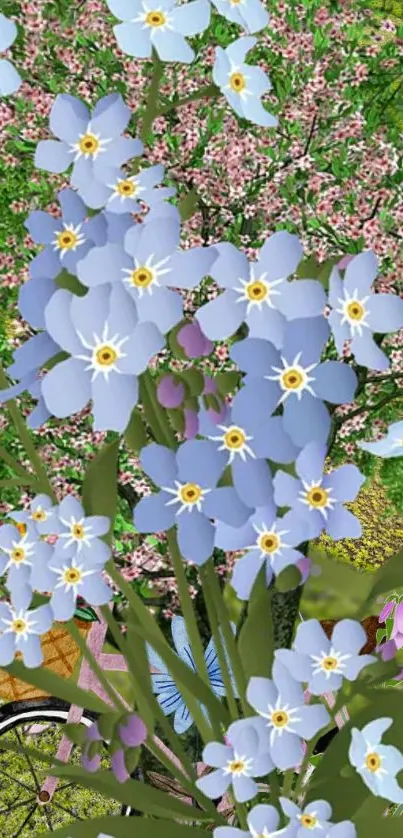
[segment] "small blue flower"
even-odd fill
[[[270,17],[260,0],[231,0],[228,4],[228,0],[211,0],[217,11],[221,14],[228,20],[241,26],[244,31],[251,33],[255,33],[265,28],[269,22]]]
[[[249,262],[245,254],[228,241],[214,246],[218,257],[211,267],[210,275],[225,292],[201,307],[196,316],[205,335],[213,340],[223,340],[233,335],[244,321],[249,328],[249,336],[269,341],[279,350],[283,345],[285,319],[313,317],[321,314],[326,303],[326,294],[319,282],[312,280],[287,281],[287,277],[294,273],[303,255],[303,249],[297,237],[285,231],[279,231],[265,240],[256,262]]]
[[[235,798],[238,802],[244,802],[253,798],[258,792],[258,786],[253,778],[263,776],[270,772],[274,767],[272,759],[262,746],[262,741],[258,731],[258,726],[250,719],[241,719],[231,724],[226,735],[227,744],[216,742],[210,742],[205,746],[202,756],[203,762],[218,769],[196,781],[196,785],[209,799],[215,799],[222,796],[231,784]]]
[[[45,494],[38,494],[31,502],[28,509],[14,512],[9,516],[19,524],[29,524],[39,536],[49,533],[48,525],[50,520],[54,519],[58,509],[58,505],[54,505],[50,497]]]
[[[61,621],[69,620],[73,617],[76,606],[77,597],[81,597],[92,606],[104,605],[112,599],[112,591],[102,578],[103,566],[99,556],[89,553],[84,557],[83,553],[67,557],[55,551],[47,564],[37,564],[32,568],[31,577],[32,587],[43,593],[51,593],[50,606],[56,620]]]
[[[276,651],[276,658],[285,665],[294,678],[298,681],[307,683],[307,689],[314,695],[322,695],[339,690],[345,677],[349,681],[355,680],[364,667],[378,660],[373,655],[359,655],[360,651],[366,643],[366,634],[360,623],[350,619],[345,619],[338,622],[333,630],[331,640],[328,639],[319,621],[314,618],[301,623],[298,627],[293,645],[293,651],[282,649]]]
[[[215,546],[225,550],[232,551],[247,550],[244,556],[236,561],[234,571],[230,581],[239,599],[248,601],[256,576],[264,563],[266,567],[266,578],[267,586],[272,582],[273,574],[277,576],[284,568],[297,562],[302,558],[301,554],[293,548],[305,541],[307,529],[303,522],[292,512],[287,513],[281,518],[276,518],[276,507],[274,503],[270,503],[263,507],[259,508],[251,516],[245,525],[235,528],[218,522],[216,528]]]
[[[95,245],[104,243],[106,239],[106,223],[102,216],[98,215],[87,220],[87,208],[79,196],[72,189],[63,189],[57,194],[62,210],[61,218],[54,218],[45,212],[36,210],[31,212],[26,220],[25,225],[32,239],[37,243],[47,245],[43,252],[47,252],[47,266],[54,265],[55,275],[64,268],[75,275],[77,262]]]
[[[390,333],[403,328],[403,299],[391,293],[375,293],[370,290],[376,277],[378,266],[378,259],[372,251],[366,251],[355,257],[347,266],[343,283],[338,269],[334,268],[329,279],[329,303],[332,308],[329,318],[338,352],[342,353],[344,341],[351,340],[351,351],[357,363],[371,369],[381,371],[389,368],[389,360],[384,352],[378,347],[373,338],[373,333]]]
[[[311,442],[305,447],[296,460],[295,467],[298,479],[279,469],[273,480],[275,502],[280,507],[291,507],[309,526],[309,540],[318,537],[324,529],[334,541],[345,538],[360,538],[362,530],[359,520],[342,505],[346,502],[352,502],[366,479],[354,464],[346,464],[327,473],[323,472],[327,449],[325,444]]]
[[[215,838],[251,838],[258,838],[258,836],[264,836],[264,838],[273,838],[283,833],[277,831],[279,820],[279,814],[273,806],[264,804],[258,804],[251,809],[247,816],[248,831],[243,830],[236,827],[226,826],[215,828],[213,834]]]
[[[281,351],[277,352],[268,341],[256,338],[247,338],[234,344],[229,355],[247,375],[246,384],[251,380],[263,377],[271,394],[276,397],[276,406],[284,405],[283,412],[284,429],[295,444],[301,447],[312,441],[325,442],[329,434],[331,422],[329,412],[324,402],[335,404],[345,404],[353,400],[357,382],[356,374],[348,365],[335,361],[320,362],[321,353],[329,335],[329,326],[321,315],[311,319],[295,319],[285,324]]]
[[[403,755],[395,746],[381,745],[381,739],[386,730],[390,727],[393,721],[391,718],[384,717],[375,720],[366,725],[360,730],[353,727],[351,733],[352,739],[349,751],[349,761],[356,769],[365,784],[375,796],[379,796],[397,804],[403,803],[403,790],[399,785],[395,777],[403,768]]]
[[[141,207],[139,200],[151,207],[166,199],[175,196],[177,189],[164,187],[156,189],[154,187],[160,184],[164,176],[165,167],[159,164],[139,171],[136,175],[129,176],[119,169],[113,179],[109,178],[106,187],[106,199],[105,203],[107,211],[115,214],[134,213],[141,213]]]
[[[174,730],[179,734],[183,733],[191,727],[193,720],[177,686],[170,674],[165,663],[151,646],[147,643],[147,652],[150,665],[156,668],[159,672],[151,675],[153,690],[158,696],[158,701],[165,715],[175,713],[174,720]],[[187,633],[185,621],[182,617],[176,616],[172,619],[171,627],[173,642],[179,657],[195,672],[197,671]],[[206,648],[204,655],[211,688],[214,694],[218,696],[225,696],[226,692],[223,682],[213,639],[211,639]],[[236,696],[237,692],[233,677],[230,677]],[[202,705],[202,710],[206,715],[206,708]]]
[[[357,442],[358,447],[382,458],[393,458],[403,456],[403,421],[399,421],[391,424],[388,428],[386,436],[381,440],[373,442]]]
[[[11,95],[17,92],[22,82],[20,75],[11,63],[5,59],[0,59],[0,96],[6,96]],[[0,52],[7,50],[15,40],[17,36],[17,27],[13,21],[0,14]]]
[[[323,705],[306,706],[304,699],[304,693],[301,687],[292,677],[285,666],[275,659],[272,670],[273,680],[262,677],[252,677],[247,688],[247,699],[249,703],[266,722],[268,748],[274,764],[282,771],[291,769],[299,765],[303,757],[302,740],[310,740],[323,728],[329,723],[330,717]]]
[[[348,820],[346,820],[331,826],[327,834],[326,833],[326,838],[357,838],[357,832],[354,823]]]
[[[71,357],[60,362],[49,371],[41,382],[41,390],[47,408],[54,415],[60,418],[70,416],[85,407],[89,400],[93,400],[94,430],[113,430],[122,433],[127,426],[138,398],[138,377],[147,367],[152,357],[164,347],[164,338],[153,323],[138,323],[137,312],[122,288],[116,285],[91,288],[85,297],[79,297],[64,289],[59,289],[52,297],[46,308],[45,315],[47,331],[63,350],[69,353]]]
[[[24,590],[30,602],[33,589],[31,582],[31,574],[33,566],[45,564],[51,559],[53,552],[51,545],[39,540],[40,537],[32,523],[28,523],[26,531],[23,536],[16,527],[9,524],[3,525],[0,529],[0,575],[7,574],[7,585],[12,595]]]
[[[37,399],[38,403],[26,419],[27,425],[32,429],[36,429],[43,425],[52,414],[47,409],[41,391],[41,380],[38,376],[38,370],[35,368],[22,377],[21,381],[5,390],[0,390],[0,404],[7,403],[7,401],[14,398],[24,392],[28,392],[33,399]]]
[[[77,98],[68,94],[58,94],[50,112],[49,125],[53,133],[59,140],[42,140],[38,143],[35,154],[35,166],[40,169],[56,173],[64,172],[72,163],[71,185],[77,188],[79,195],[87,205],[95,209],[103,206],[103,184],[108,173],[117,169],[133,156],[141,155],[145,149],[139,140],[120,136],[130,120],[130,110],[124,103],[120,94],[111,94],[99,100],[94,109],[92,116],[86,106]],[[97,184],[99,184],[100,194],[99,200],[95,201]],[[87,200],[90,194],[92,198],[91,205]]]
[[[0,603],[0,666],[8,666],[14,659],[16,652],[21,652],[24,664],[29,668],[39,667],[44,661],[41,645],[40,636],[46,633],[51,627],[54,618],[52,610],[48,604],[33,610],[27,610],[29,603],[23,595],[15,593],[11,599],[11,604]]]
[[[82,505],[73,495],[67,495],[60,503],[53,514],[47,521],[42,523],[41,528],[42,533],[57,535],[58,539],[54,547],[55,555],[69,558],[78,555],[85,561],[90,560],[99,565],[105,564],[110,556],[110,549],[100,538],[108,533],[110,526],[110,519],[106,516],[96,515],[86,516]]]
[[[192,36],[202,33],[208,27],[210,20],[210,7],[207,0],[196,0],[181,6],[176,5],[174,0],[125,0],[107,0],[107,6],[114,15],[124,22],[113,27],[119,47],[125,54],[140,58],[151,58],[153,47],[162,61],[191,63],[196,55],[187,43],[184,36]]]
[[[272,86],[270,80],[261,68],[248,65],[244,62],[247,52],[257,43],[257,39],[252,37],[242,37],[229,45],[225,50],[220,47],[216,47],[216,58],[213,70],[213,80],[220,89],[237,115],[254,123],[266,127],[276,127],[279,121],[262,106],[261,96],[268,92]]]
[[[332,814],[332,808],[328,802],[324,800],[316,800],[306,806],[302,809],[293,802],[286,798],[280,796],[279,801],[284,814],[291,819],[284,830],[284,838],[323,838],[327,838],[329,828],[333,825],[329,822]]]
[[[215,488],[225,468],[227,458],[206,440],[191,440],[182,444],[176,453],[164,446],[153,443],[144,447],[139,455],[142,467],[156,485],[161,487],[161,491],[144,498],[136,505],[134,512],[134,523],[137,531],[152,533],[166,531],[177,525],[179,548],[184,558],[199,565],[204,564],[213,552],[215,528],[210,519],[222,520],[234,526],[240,526],[247,520],[250,510],[239,498],[234,488],[229,486]]]

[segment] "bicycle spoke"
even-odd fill
[[[19,838],[25,826],[28,822],[36,810],[37,806],[37,804],[35,804],[35,805],[24,821],[19,830],[14,834],[13,838]]]
[[[36,790],[38,793],[40,790],[40,786],[35,774],[33,767],[33,766],[29,757],[27,753],[22,754],[24,755],[27,761],[29,768],[31,774],[33,778]],[[24,745],[17,730],[16,728],[14,731],[19,743],[23,749]]]
[[[73,811],[63,806],[59,803],[55,801],[52,800],[54,807],[59,809],[67,814],[71,816],[76,820],[84,821],[85,819],[81,817]]]
[[[54,832],[53,825],[50,819],[50,815],[48,809],[47,811],[47,806],[42,807],[42,813],[45,818],[49,831]]]
[[[36,793],[36,789],[30,786],[15,778],[3,770],[0,765],[0,773],[8,779],[11,780],[25,789],[25,790]]]
[[[12,804],[5,809],[0,810],[0,815],[8,814],[10,812],[27,804],[32,804],[36,799],[35,797],[33,798],[28,799],[30,800],[25,800],[21,802]]]
[[[57,787],[55,790],[54,794],[58,793],[63,790],[72,786],[76,785],[77,784],[73,781]]]

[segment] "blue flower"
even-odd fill
[[[68,495],[61,501],[53,515],[45,522],[41,526],[42,533],[57,535],[58,539],[54,547],[55,555],[69,558],[77,554],[85,561],[92,560],[99,564],[105,564],[110,556],[110,549],[100,538],[108,533],[111,521],[107,516],[99,515],[85,516],[84,510],[81,503],[75,497]]]
[[[316,800],[306,806],[302,809],[293,802],[286,798],[280,796],[279,801],[284,814],[291,819],[283,832],[284,838],[323,838],[328,836],[328,829],[333,825],[329,822],[332,814],[332,808],[328,802],[324,800]]]
[[[329,318],[338,352],[342,353],[344,341],[351,340],[351,351],[357,363],[368,368],[381,371],[389,368],[389,360],[384,352],[378,347],[373,338],[373,333],[390,333],[403,328],[403,299],[390,293],[372,293],[371,287],[376,277],[378,266],[378,259],[372,251],[366,251],[355,257],[347,266],[343,283],[338,269],[334,268],[329,279],[329,303],[332,308]]]
[[[203,762],[218,769],[196,781],[196,785],[209,799],[215,799],[222,796],[231,783],[235,799],[240,802],[244,802],[253,798],[258,792],[258,786],[253,778],[263,776],[270,772],[274,767],[272,759],[262,744],[262,740],[259,734],[259,726],[250,719],[241,719],[231,724],[227,731],[226,738],[228,745],[217,742],[210,742],[205,746],[202,756]]]
[[[166,531],[177,525],[179,548],[184,558],[199,565],[204,564],[213,552],[215,528],[210,519],[222,520],[234,526],[240,526],[247,520],[250,510],[238,497],[234,488],[229,486],[215,488],[225,468],[226,456],[205,440],[191,440],[182,444],[176,453],[164,446],[153,443],[141,449],[140,459],[143,469],[155,484],[162,490],[144,498],[136,505],[134,512],[134,523],[137,531],[152,533]]]
[[[285,666],[275,659],[272,670],[273,680],[261,677],[252,677],[247,688],[247,701],[266,722],[268,748],[274,764],[282,771],[296,767],[301,763],[303,756],[302,740],[310,740],[323,728],[330,722],[330,716],[322,705],[307,706],[304,702],[304,693],[301,687],[292,677]]]
[[[49,520],[53,520],[58,511],[58,505],[54,505],[50,497],[45,494],[39,494],[30,502],[29,509],[14,512],[9,516],[19,524],[29,524],[37,534],[39,536],[49,533],[48,524]]]
[[[36,429],[43,425],[52,414],[46,408],[43,397],[41,394],[41,381],[38,376],[38,370],[34,369],[22,377],[21,381],[5,390],[0,390],[0,404],[7,403],[7,401],[14,398],[24,392],[27,391],[33,399],[37,399],[38,403],[26,419],[27,425],[32,429]]]
[[[255,67],[245,64],[244,60],[247,53],[257,43],[257,39],[252,37],[242,37],[229,45],[225,50],[220,47],[216,47],[216,58],[213,70],[213,80],[220,89],[237,115],[254,123],[266,127],[276,127],[279,121],[263,107],[260,97],[270,90],[272,85],[268,77],[260,67]]]
[[[352,739],[349,751],[349,761],[357,770],[365,784],[375,796],[379,796],[394,803],[403,804],[403,790],[399,785],[395,777],[403,768],[403,755],[395,746],[381,745],[382,735],[388,730],[394,720],[384,717],[372,721],[360,730],[353,727],[351,733]]]
[[[142,155],[144,148],[139,140],[120,136],[130,120],[130,111],[119,94],[111,94],[99,100],[94,109],[92,116],[86,106],[77,98],[68,94],[58,94],[50,112],[49,125],[53,133],[59,140],[41,140],[37,146],[35,156],[35,166],[40,169],[56,173],[64,172],[72,163],[71,185],[77,188],[80,196],[88,206],[95,208],[103,206],[104,181],[109,171],[113,172],[133,156]],[[95,201],[97,184],[99,184],[101,196],[99,202]],[[90,194],[92,198],[92,205],[86,200]]]
[[[29,668],[39,667],[43,662],[43,656],[40,637],[50,629],[54,619],[52,610],[48,604],[33,610],[27,610],[29,603],[21,593],[16,593],[12,596],[10,604],[0,602],[0,666],[8,666],[14,659],[16,652],[22,653],[23,663]]]
[[[362,531],[360,521],[342,505],[346,502],[352,502],[366,479],[354,464],[346,464],[325,474],[323,472],[327,449],[325,444],[312,442],[305,447],[296,460],[295,467],[298,478],[293,477],[280,469],[276,474],[273,481],[275,502],[279,507],[290,506],[309,526],[309,539],[317,538],[324,529],[334,541],[343,538],[359,538]]]
[[[247,373],[246,386],[250,380],[262,377],[266,381],[271,396],[276,399],[276,407],[284,404],[283,413],[284,429],[295,444],[301,447],[312,441],[326,442],[330,429],[330,415],[324,401],[334,404],[344,404],[353,400],[357,382],[356,374],[348,365],[335,361],[320,362],[321,353],[329,335],[329,326],[322,316],[310,319],[296,319],[285,324],[281,353],[276,351],[269,342],[256,338],[249,338],[238,342],[232,347],[230,355],[240,368]]]
[[[63,189],[57,194],[62,210],[61,218],[54,218],[45,212],[36,210],[31,212],[26,220],[25,225],[32,239],[37,243],[47,245],[44,251],[47,255],[46,265],[47,269],[51,266],[52,274],[56,275],[64,268],[71,273],[75,274],[77,261],[84,258],[87,252],[95,245],[104,243],[106,239],[106,222],[100,214],[86,221],[88,212],[84,203],[78,195],[71,189]],[[44,263],[44,256],[40,262]],[[26,287],[31,285],[27,282]]]
[[[265,563],[267,586],[272,582],[273,574],[277,576],[284,568],[299,561],[303,557],[294,547],[302,543],[306,536],[306,525],[291,511],[281,518],[276,518],[276,507],[274,503],[269,503],[265,507],[257,509],[251,516],[245,525],[237,528],[230,527],[221,523],[217,523],[216,530],[215,546],[227,551],[236,551],[247,549],[246,554],[236,561],[231,583],[239,599],[248,600],[256,577],[261,567]]]
[[[139,323],[134,305],[130,306],[130,302],[122,287],[116,285],[93,288],[83,297],[78,297],[63,289],[59,289],[52,297],[46,308],[45,316],[48,333],[71,357],[60,362],[49,371],[41,381],[41,390],[47,408],[54,415],[60,418],[70,416],[85,407],[89,400],[93,401],[94,429],[123,432],[129,422],[131,413],[138,400],[138,377],[147,367],[152,357],[162,350],[164,343],[163,337],[153,323]]]
[[[132,213],[141,213],[141,208],[139,201],[154,207],[161,201],[174,196],[177,190],[173,187],[164,187],[156,189],[154,187],[160,184],[164,176],[165,167],[160,164],[139,171],[136,175],[127,175],[122,170],[118,170],[113,178],[109,178],[106,187],[106,196],[105,205],[108,212],[117,214]]]
[[[248,831],[243,830],[236,827],[224,826],[215,828],[213,834],[215,838],[251,838],[257,838],[257,836],[263,836],[266,838],[274,838],[274,835],[282,835],[277,830],[279,822],[279,814],[273,806],[264,804],[258,804],[251,809],[247,816]]]
[[[31,583],[33,588],[43,593],[51,593],[50,606],[56,620],[61,621],[69,620],[73,617],[76,606],[77,597],[83,597],[90,605],[97,606],[105,604],[111,600],[113,593],[102,577],[103,569],[103,557],[87,551],[86,555],[78,552],[74,555],[65,557],[62,552],[54,551],[48,564],[35,564],[31,573]]]
[[[53,550],[50,544],[45,543],[39,540],[40,537],[32,523],[28,523],[24,536],[20,533],[17,527],[10,524],[3,525],[0,529],[0,575],[7,574],[7,585],[12,595],[24,590],[30,603],[33,590],[31,583],[31,574],[33,566],[45,564],[49,561],[53,554]]]
[[[255,33],[265,28],[269,22],[270,17],[260,0],[230,0],[230,3],[226,0],[211,0],[217,11],[221,14],[228,20],[241,26],[244,31],[251,33]]]
[[[11,63],[5,59],[0,59],[0,96],[4,96],[11,95],[17,92],[22,82],[20,75]],[[15,40],[17,36],[17,27],[13,21],[0,14],[0,52],[7,50]]]
[[[218,257],[212,267],[210,274],[219,286],[225,289],[224,293],[201,307],[196,316],[204,333],[212,340],[223,340],[233,335],[244,321],[249,327],[249,337],[267,339],[279,350],[282,346],[286,319],[312,317],[322,314],[326,301],[325,293],[320,283],[312,280],[300,280],[289,283],[286,278],[294,273],[302,257],[303,251],[298,238],[285,231],[280,231],[267,238],[259,253],[257,261],[249,262],[245,254],[228,241],[214,246]]]
[[[177,686],[170,674],[165,663],[151,646],[147,643],[147,652],[150,665],[158,670],[158,674],[154,673],[151,675],[153,690],[158,696],[158,701],[165,715],[175,713],[174,720],[174,728],[177,733],[184,733],[191,727],[193,720]],[[171,621],[172,638],[179,657],[195,672],[197,671],[187,633],[185,621],[182,617],[176,616]],[[225,696],[226,692],[223,682],[213,639],[211,639],[208,644],[204,655],[211,688],[214,694],[218,696]],[[232,686],[237,696],[233,677],[231,677]],[[207,710],[202,704],[202,709],[205,715]]]
[[[403,421],[399,421],[391,424],[388,428],[386,436],[381,440],[373,442],[358,442],[356,443],[358,447],[382,458],[393,458],[403,456]]]
[[[124,22],[113,27],[119,47],[125,54],[140,58],[151,58],[153,47],[162,61],[172,61],[186,63],[191,63],[196,55],[187,43],[184,36],[192,36],[204,32],[210,21],[210,7],[207,0],[195,0],[182,6],[176,5],[174,0],[107,0],[107,6],[114,15]]]
[[[195,288],[209,271],[211,265],[216,257],[214,247],[195,247],[185,251],[179,250],[180,238],[180,222],[173,218],[156,218],[144,225],[131,225],[124,237],[124,248],[119,244],[109,244],[100,248],[93,248],[78,265],[77,270],[80,281],[88,287],[97,287],[107,283],[118,284],[123,287],[132,299],[141,322],[154,323],[162,334],[167,334],[183,317],[183,304],[180,295],[169,287],[180,288]]]
[[[357,832],[354,823],[348,820],[346,820],[334,825],[332,825],[326,835],[326,838],[357,838]]]
[[[331,640],[328,639],[319,621],[314,618],[301,623],[298,627],[293,645],[293,651],[282,649],[276,651],[276,658],[287,667],[292,676],[298,681],[307,683],[307,689],[314,695],[322,695],[339,690],[345,677],[349,681],[355,680],[364,667],[378,660],[373,655],[359,655],[360,651],[366,643],[366,634],[360,623],[354,620],[346,619],[339,621],[333,629]]]

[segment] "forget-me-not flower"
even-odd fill
[[[4,96],[11,95],[17,92],[22,83],[20,75],[11,63],[6,59],[2,58],[0,61],[0,96]],[[17,27],[13,21],[0,14],[0,52],[7,50],[15,40],[17,36]]]
[[[329,821],[332,815],[332,808],[328,802],[324,800],[316,800],[301,808],[287,798],[280,797],[279,801],[284,814],[290,818],[289,822],[285,828],[281,833],[282,838],[331,838],[356,838],[356,829],[354,825],[351,821],[344,821],[337,824],[333,824]]]
[[[196,55],[185,39],[185,36],[192,36],[202,33],[208,27],[210,20],[210,6],[207,0],[195,0],[185,5],[177,5],[174,0],[107,0],[107,5],[111,12],[123,22],[113,27],[118,45],[125,54],[140,58],[151,58],[153,47],[161,61],[191,63]]]
[[[53,550],[50,544],[40,541],[40,537],[32,523],[29,522],[23,535],[16,526],[9,524],[3,525],[0,529],[0,575],[7,574],[7,586],[12,595],[25,589],[28,598],[32,593],[31,576],[32,568],[37,564],[46,564],[53,555]]]
[[[179,548],[184,558],[201,566],[213,553],[215,528],[210,519],[222,520],[234,526],[241,526],[247,519],[251,511],[239,498],[234,488],[229,486],[217,488],[217,484],[226,466],[226,455],[218,451],[211,442],[204,440],[189,440],[182,444],[176,453],[164,446],[154,443],[146,446],[141,450],[140,459],[144,471],[161,490],[140,500],[134,511],[134,523],[137,531],[152,533],[166,531],[177,525]]]
[[[216,57],[213,69],[213,81],[220,89],[237,115],[263,127],[276,127],[279,121],[262,106],[261,96],[268,92],[272,86],[270,80],[261,68],[249,65],[244,62],[247,52],[257,43],[257,39],[253,37],[242,37],[230,44],[225,50],[220,47],[216,47]]]
[[[263,804],[258,804],[253,807],[247,815],[248,832],[237,827],[225,826],[215,828],[213,834],[215,838],[258,838],[262,836],[265,838],[276,838],[282,836],[284,830],[278,831],[279,820],[280,820],[278,811],[271,805]]]
[[[265,28],[269,22],[270,17],[261,0],[211,0],[217,11],[221,14],[228,20],[241,26],[244,31],[251,33],[256,33]]]
[[[375,293],[370,289],[377,275],[378,263],[376,255],[371,251],[366,251],[353,258],[347,266],[343,282],[337,267],[333,269],[329,281],[329,303],[332,308],[328,319],[332,329],[337,351],[342,354],[344,340],[351,340],[351,351],[357,363],[371,369],[381,371],[389,368],[389,360],[386,355],[374,341],[373,333],[386,334],[403,328],[403,299],[391,293]]]
[[[349,761],[356,769],[365,784],[375,796],[379,796],[397,804],[403,803],[403,788],[397,783],[396,775],[403,770],[403,755],[396,747],[381,744],[382,736],[394,721],[386,716],[372,721],[360,730],[353,727],[351,733],[352,739],[349,750]]]
[[[103,563],[97,554],[87,552],[86,556],[80,553],[65,557],[62,553],[55,551],[47,564],[35,564],[32,569],[31,576],[31,583],[33,588],[43,593],[51,593],[50,606],[56,620],[63,621],[71,619],[75,613],[77,597],[81,597],[92,606],[104,605],[112,599],[112,591],[102,577]]]
[[[293,644],[293,650],[281,649],[276,651],[276,658],[287,667],[289,671],[297,681],[305,682],[310,693],[314,695],[322,695],[339,690],[345,677],[349,681],[355,680],[364,667],[378,660],[375,656],[358,654],[366,642],[366,634],[360,623],[350,619],[341,620],[335,625],[330,641],[327,637],[319,621],[314,618],[301,623],[298,627]]]
[[[380,440],[372,442],[357,442],[358,447],[370,453],[383,458],[388,458],[403,457],[403,421],[398,421],[390,425],[384,438]]]
[[[106,535],[110,528],[110,520],[107,516],[99,515],[86,516],[82,505],[79,500],[71,495],[67,495],[55,509],[53,514],[47,520],[42,522],[41,532],[59,536],[54,548],[56,555],[60,555],[66,559],[78,554],[85,562],[89,559],[98,564],[105,564],[110,556],[110,549],[100,537]]]
[[[10,604],[4,602],[0,603],[0,666],[8,666],[14,659],[16,652],[22,653],[23,663],[29,668],[39,667],[43,661],[43,655],[40,637],[51,628],[54,618],[50,605],[44,605],[32,610],[27,610],[30,603],[31,598],[24,589],[13,591]]]
[[[108,212],[118,214],[141,212],[140,201],[153,207],[159,202],[174,196],[177,190],[173,187],[164,187],[156,189],[154,187],[160,184],[164,176],[165,168],[162,164],[158,164],[142,170],[135,175],[129,175],[119,169],[113,178],[108,178],[108,182],[105,187],[105,207]]]
[[[296,460],[295,467],[298,477],[296,478],[279,469],[273,480],[275,502],[280,507],[289,506],[307,523],[309,530],[309,540],[318,537],[324,529],[335,541],[344,538],[359,538],[362,530],[359,520],[342,505],[346,502],[353,502],[366,479],[354,464],[345,464],[324,475],[323,471],[327,451],[326,444],[311,442],[305,447]]]
[[[19,524],[27,525],[31,526],[38,535],[38,537],[49,533],[49,521],[54,519],[58,509],[58,505],[54,505],[50,497],[45,494],[38,494],[31,502],[28,509],[12,512],[10,516],[14,520]]]

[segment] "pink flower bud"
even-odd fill
[[[397,645],[397,637],[403,635],[403,601],[397,604],[394,615],[394,621],[391,636],[392,639],[395,639],[396,645]],[[402,646],[397,646],[399,648]],[[400,644],[403,645],[403,642]]]
[[[126,782],[130,777],[130,776],[126,768],[124,756],[124,752],[121,748],[113,754],[111,760],[112,770],[117,780],[121,783]]]
[[[396,604],[394,600],[390,600],[392,601],[386,602],[386,603],[381,611],[378,619],[380,623],[384,623],[391,613]]]
[[[188,358],[196,358],[209,355],[213,350],[214,346],[203,333],[198,322],[194,321],[195,322],[185,325],[177,334],[177,341],[184,351]]]
[[[160,404],[166,408],[176,408],[180,406],[184,400],[185,392],[183,384],[180,382],[176,382],[170,374],[160,380],[157,387],[157,397]]]
[[[342,270],[345,269],[355,256],[350,254],[347,254],[338,262],[337,267]]]
[[[119,736],[124,745],[128,747],[137,747],[143,743],[147,737],[147,729],[141,718],[135,714],[131,714],[128,719],[125,725],[119,725],[118,730]]]

